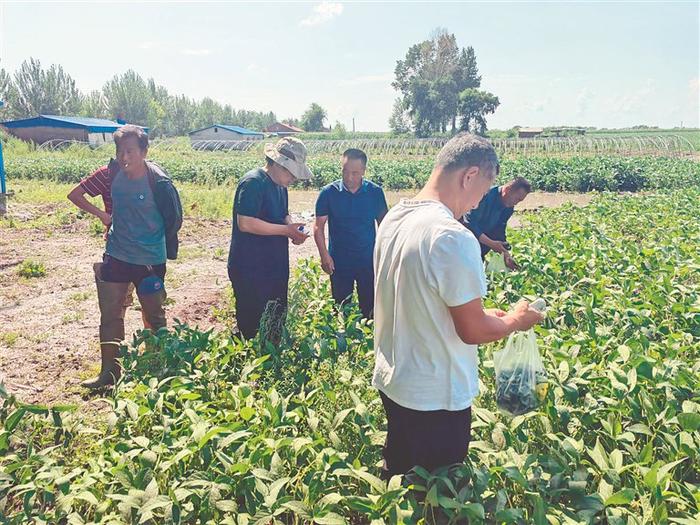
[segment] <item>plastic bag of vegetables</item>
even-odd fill
[[[502,350],[495,352],[493,357],[496,377],[496,399],[499,409],[505,413],[514,416],[524,414],[538,408],[546,396],[548,388],[548,377],[538,350],[534,329],[523,332],[517,332],[510,335],[505,346]],[[540,308],[533,303],[532,307],[544,311],[543,301]]]
[[[508,268],[506,267],[505,262],[503,255],[497,252],[492,251],[487,254],[485,262],[485,271],[488,273],[496,273],[507,272]]]

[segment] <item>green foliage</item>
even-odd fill
[[[528,214],[529,228],[513,231],[511,241],[523,271],[493,276],[486,306],[506,308],[522,296],[544,296],[549,306],[548,320],[537,329],[538,343],[550,376],[550,389],[539,411],[510,419],[497,412],[492,355],[503,343],[480,347],[481,394],[473,408],[473,438],[466,463],[430,473],[418,468],[407,477],[384,482],[377,478],[385,425],[381,403],[370,382],[373,364],[371,324],[362,321],[354,304],[337,313],[330,297],[329,285],[316,262],[301,263],[292,282],[287,328],[278,347],[178,326],[171,331],[141,332],[122,350],[125,376],[112,398],[106,428],[91,428],[67,407],[26,406],[5,394],[0,410],[0,512],[6,523],[357,524],[501,523],[568,524],[688,524],[700,521],[698,494],[700,489],[700,268],[700,193],[696,190],[656,196],[601,196],[585,208],[568,207]]]
[[[401,93],[401,98],[395,104],[390,123],[391,130],[400,133],[407,127],[404,122],[404,111],[411,120],[411,126],[417,136],[426,137],[436,133],[455,132],[457,128],[457,118],[467,115],[469,119],[474,119],[473,108],[468,106],[466,101],[460,105],[460,94],[466,90],[475,91],[481,84],[481,77],[478,73],[475,53],[471,46],[460,50],[454,35],[439,29],[431,38],[410,47],[404,59],[397,61],[395,69],[395,78],[392,86]],[[481,116],[485,130],[485,114],[494,111],[498,104],[497,97],[491,96],[497,103],[482,107]],[[468,108],[471,113],[465,114],[462,110]],[[468,129],[469,123],[462,127]]]
[[[301,128],[308,132],[317,132],[325,130],[323,124],[327,117],[327,112],[318,103],[312,103],[302,116],[300,123]]]
[[[69,115],[78,113],[81,105],[81,95],[72,77],[63,70],[62,66],[54,64],[47,69],[43,68],[39,60],[31,58],[24,61],[14,74],[14,78],[10,79],[9,75],[0,73],[0,99],[7,97],[5,101],[8,107],[5,113],[8,118],[18,118],[46,114]]]
[[[458,104],[460,116],[460,129],[463,131],[469,131],[484,136],[487,130],[486,119],[486,115],[494,113],[500,103],[499,99],[491,93],[473,88],[469,88],[459,93],[459,100]]]
[[[40,262],[34,261],[30,259],[25,259],[19,266],[17,270],[18,275],[22,277],[27,278],[44,277],[46,274],[46,269],[44,264]]]
[[[502,159],[499,183],[517,176],[525,176],[536,189],[546,191],[636,191],[652,189],[700,187],[700,163],[685,159],[657,157],[633,157],[597,156],[593,157],[523,157]],[[233,184],[248,171],[262,165],[261,159],[254,155],[226,153],[204,153],[189,151],[165,151],[154,149],[151,158],[163,166],[176,181],[206,184]],[[91,152],[83,147],[65,152],[38,152],[6,156],[6,170],[9,178],[42,179],[76,183],[95,169],[109,160],[107,152]],[[433,158],[407,156],[402,157],[370,158],[367,177],[391,190],[412,189],[420,188],[426,181],[433,167]],[[311,180],[298,186],[305,188],[319,188],[340,177],[340,164],[338,158],[331,156],[316,156],[309,159],[309,165],[314,176]]]
[[[39,114],[76,115],[113,119],[122,118],[132,123],[148,126],[150,137],[183,135],[195,129],[217,123],[238,125],[260,130],[276,121],[274,113],[235,109],[206,97],[199,102],[182,95],[171,95],[165,87],[156,84],[153,79],[145,79],[132,70],[114,76],[105,83],[102,89],[83,94],[77,88],[73,79],[58,65],[52,65],[47,69],[43,69],[39,61],[31,58],[21,65],[12,77],[0,68],[0,100],[4,97],[9,107],[0,111],[2,119],[33,117]]]

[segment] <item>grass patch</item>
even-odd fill
[[[20,334],[16,332],[7,332],[0,335],[0,341],[8,347],[13,347],[16,342],[20,336]]]
[[[77,303],[82,302],[86,300],[92,295],[88,292],[75,292],[77,293],[73,293],[70,297],[70,300]]]
[[[62,318],[62,324],[64,325],[80,321],[85,318],[85,313],[81,311],[75,311],[77,312],[72,312],[64,314]]]
[[[43,263],[34,261],[29,259],[25,259],[20,265],[18,269],[18,274],[22,277],[27,278],[31,278],[44,277],[46,274],[46,268]]]

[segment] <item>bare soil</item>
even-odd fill
[[[76,403],[84,410],[98,410],[105,401],[79,386],[81,381],[99,370],[99,348],[97,332],[99,317],[92,267],[101,258],[104,242],[101,236],[91,230],[91,220],[79,219],[58,226],[34,225],[36,218],[58,213],[60,204],[10,204],[9,214],[15,224],[11,227],[0,221],[0,380],[8,391],[24,402],[49,404],[58,403]],[[167,308],[169,323],[176,319],[202,329],[222,329],[224,325],[214,315],[213,308],[223,306],[228,280],[226,266],[231,227],[231,220],[187,218],[182,230],[180,257],[175,261],[169,261],[166,282],[169,298]],[[545,207],[555,207],[570,202],[583,206],[591,200],[589,195],[533,193],[518,207],[519,211]],[[290,193],[290,210],[297,215],[310,220],[317,193],[299,191]],[[25,278],[18,275],[20,264],[27,259],[42,262],[47,270],[44,277]],[[299,259],[318,255],[311,239],[301,246],[290,245],[290,259],[293,266]],[[143,326],[138,308],[130,308],[126,317],[126,332],[131,334]],[[412,194],[405,192],[389,192],[387,196],[390,206]],[[514,227],[521,225],[517,214],[510,223]]]

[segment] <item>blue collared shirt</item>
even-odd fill
[[[384,216],[388,209],[384,193],[381,187],[373,182],[364,179],[359,190],[355,193],[348,191],[341,179],[325,186],[321,191],[316,203],[316,216],[327,216],[329,227],[329,251],[337,268],[356,268],[372,264],[376,233],[376,222]]]
[[[514,208],[505,206],[502,201],[500,191],[500,187],[497,186],[490,189],[480,202],[478,207],[464,216],[464,220],[466,225],[478,240],[482,232],[488,236],[490,232],[497,230],[505,231],[506,224],[514,212]]]

